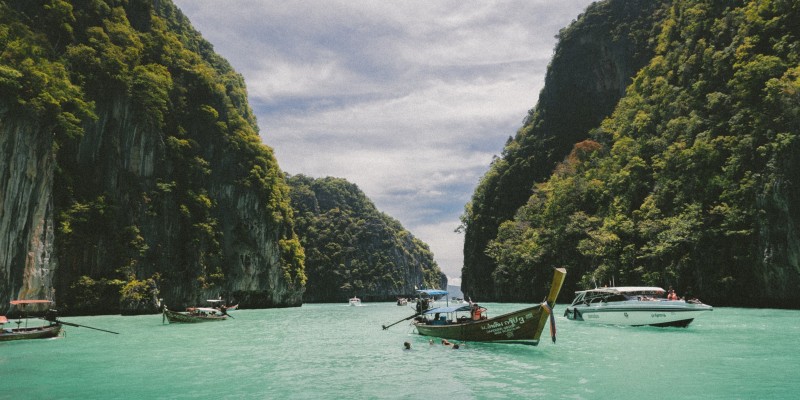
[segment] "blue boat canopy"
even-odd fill
[[[426,294],[430,296],[434,296],[447,295],[448,293],[447,291],[435,289],[423,289],[421,290],[417,290],[418,293],[422,294]]]
[[[449,313],[466,311],[470,311],[470,305],[459,305],[461,306],[441,307],[433,308],[425,311],[423,314]]]

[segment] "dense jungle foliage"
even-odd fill
[[[304,298],[304,302],[343,302],[354,296],[373,301],[386,301],[395,300],[396,296],[409,296],[414,294],[415,286],[419,288],[446,288],[446,278],[439,269],[427,245],[412,235],[396,220],[377,210],[375,206],[356,185],[339,178],[325,178],[315,179],[300,174],[288,178],[297,231],[305,251],[306,259],[307,288]]]
[[[526,294],[507,291],[492,284],[492,275],[497,263],[486,252],[489,242],[495,239],[501,222],[512,219],[517,209],[526,203],[531,194],[534,183],[547,180],[556,165],[568,154],[573,145],[587,137],[587,132],[609,115],[631,81],[632,76],[652,58],[654,45],[651,39],[657,30],[656,22],[664,12],[664,1],[638,0],[616,0],[592,4],[571,26],[560,31],[556,48],[536,107],[530,111],[522,127],[513,139],[509,138],[501,156],[493,161],[488,171],[480,181],[462,217],[463,229],[465,233],[462,289],[477,299],[510,301],[521,298],[527,299]]]
[[[553,266],[568,266],[572,279],[565,292],[605,283],[675,286],[681,294],[700,296],[702,300],[719,305],[798,307],[800,303],[800,236],[800,164],[800,122],[800,4],[793,1],[670,1],[651,39],[655,53],[637,74],[610,116],[578,142],[547,179],[535,185],[525,205],[515,210],[514,217],[501,223],[496,236],[485,249],[495,266],[489,273],[494,291],[504,298],[522,297],[531,282],[543,278]]]
[[[251,208],[267,217],[263,240],[275,241],[286,285],[301,294],[305,279],[302,249],[294,232],[288,189],[271,149],[261,143],[242,79],[213,49],[170,1],[128,0],[0,0],[0,120],[4,126],[35,126],[49,134],[36,139],[50,142],[57,162],[53,189],[59,270],[55,291],[60,304],[73,312],[118,312],[120,306],[131,308],[154,294],[154,286],[178,303],[204,292],[223,290],[240,243],[254,242],[246,221],[237,220],[225,199],[252,194],[260,200]],[[166,293],[163,288],[184,287],[183,293]]]

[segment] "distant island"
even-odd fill
[[[330,177],[316,179],[301,175],[287,177],[299,237],[305,250],[306,273],[308,278],[304,302],[342,302],[355,295],[365,301],[394,301],[399,297],[413,297],[416,288],[443,288],[447,286],[447,278],[439,269],[428,246],[410,233],[395,219],[379,211],[357,186],[343,179]]]

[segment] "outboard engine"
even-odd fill
[[[57,319],[57,310],[53,309],[49,309],[45,314],[44,319],[52,323],[54,323],[58,322]]]

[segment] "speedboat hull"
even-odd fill
[[[714,309],[710,305],[699,303],[686,302],[681,300],[643,301],[633,300],[630,301],[593,303],[588,305],[570,305],[565,311],[565,315],[568,319],[600,324],[636,326],[686,327],[697,317]]]

